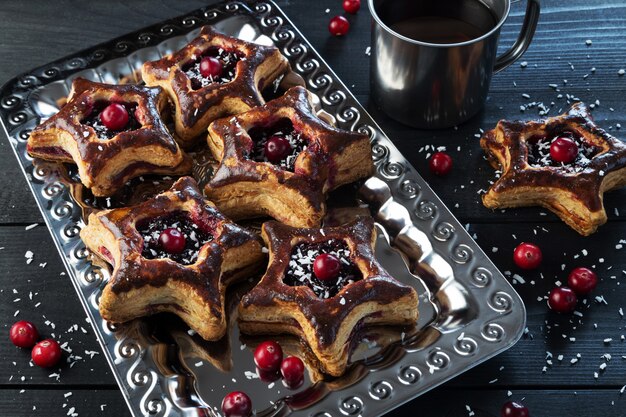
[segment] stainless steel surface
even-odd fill
[[[462,227],[293,25],[272,2],[227,2],[137,32],[22,75],[6,84],[0,93],[0,116],[5,130],[77,292],[133,415],[170,416],[216,416],[223,395],[238,388],[250,394],[258,415],[336,416],[347,415],[373,416],[385,413],[512,346],[525,328],[525,309],[519,296]],[[303,388],[296,392],[286,390],[280,383],[267,384],[255,378],[252,351],[255,340],[240,335],[234,322],[227,337],[217,342],[205,342],[196,335],[190,335],[182,322],[168,315],[117,326],[108,325],[98,313],[98,298],[110,275],[107,269],[91,263],[78,233],[83,224],[81,207],[70,196],[76,186],[65,169],[54,164],[33,161],[25,151],[29,130],[57,111],[57,100],[67,94],[71,79],[79,75],[96,80],[116,81],[129,74],[145,61],[180,48],[207,22],[223,32],[259,42],[273,42],[288,57],[294,70],[320,99],[320,106],[340,127],[366,133],[370,136],[377,175],[366,182],[354,197],[355,210],[368,208],[375,216],[381,232],[375,256],[399,280],[415,287],[420,297],[420,319],[412,331],[378,328],[368,330],[351,359],[353,364],[342,378],[320,380],[313,367]],[[245,288],[239,288],[229,297],[232,308]],[[298,346],[291,338],[284,338],[284,346]]]
[[[402,35],[390,28],[389,20],[412,16],[426,3],[409,0],[368,0],[369,8],[373,18],[372,33],[372,50],[370,66],[371,93],[375,103],[393,119],[414,127],[433,129],[452,127],[469,119],[482,109],[488,93],[492,74],[510,65],[523,54],[530,44],[538,21],[540,6],[539,0],[527,0],[526,16],[517,42],[500,57],[496,57],[500,29],[510,12],[511,0],[464,0],[470,3],[483,2],[496,17],[497,22],[493,28],[482,36],[466,42],[450,44],[433,44],[412,39]]]

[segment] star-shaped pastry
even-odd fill
[[[519,122],[500,121],[497,126],[482,137],[480,143],[494,168],[502,170],[501,176],[483,196],[483,204],[489,209],[539,205],[551,210],[578,233],[588,235],[596,231],[598,227],[606,222],[607,218],[603,203],[603,192],[626,185],[626,145],[596,125],[584,103],[575,103],[569,111],[559,116],[537,121]]]
[[[183,153],[164,125],[161,116],[167,109],[167,97],[160,87],[146,87],[135,85],[113,85],[94,82],[78,77],[73,82],[67,104],[56,114],[35,128],[28,139],[27,150],[31,156],[47,160],[73,163],[77,165],[81,182],[96,196],[110,196],[130,179],[146,174],[162,174],[183,175],[191,172],[192,164],[191,158]],[[110,129],[103,120],[107,120]]]
[[[179,140],[184,147],[192,146],[199,135],[205,132],[210,123],[217,118],[243,112],[264,103],[261,92],[281,75],[289,70],[289,63],[276,47],[256,44],[224,35],[215,31],[208,26],[204,26],[197,37],[180,50],[159,60],[144,63],[142,69],[142,77],[146,84],[151,86],[156,85],[163,87],[175,106],[175,128]]]
[[[221,119],[211,124],[208,138],[209,146],[214,156],[220,163],[214,175],[205,186],[205,193],[227,215],[235,219],[268,216],[294,227],[314,227],[319,225],[326,209],[325,192],[372,174],[373,166],[369,137],[364,134],[337,129],[316,116],[309,91],[301,87],[293,87],[282,96],[262,106],[236,116]]]
[[[99,306],[102,317],[112,322],[123,322],[159,312],[171,312],[177,315],[206,340],[218,340],[224,335],[227,327],[224,299],[227,286],[256,272],[264,258],[259,238],[228,220],[208,201],[203,198],[194,180],[185,176],[176,182],[170,190],[135,206],[102,211],[89,215],[88,224],[79,234],[91,252],[97,255],[113,266],[111,277],[103,291]]]
[[[350,351],[351,338],[359,328],[365,325],[410,325],[416,322],[418,315],[418,298],[414,289],[397,281],[388,274],[374,258],[373,247],[376,237],[373,219],[369,218],[359,218],[347,226],[319,229],[304,229],[294,228],[272,221],[263,224],[262,236],[269,250],[269,264],[265,274],[257,285],[243,297],[239,307],[239,325],[241,332],[249,334],[272,334],[289,333],[302,337],[316,357],[324,373],[339,377],[345,371]]]

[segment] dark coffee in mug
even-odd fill
[[[449,44],[465,42],[481,37],[495,27],[497,20],[493,12],[483,3],[479,0],[417,0],[409,2],[400,2],[388,0],[388,6],[382,10],[387,10],[386,16],[381,16],[382,20],[394,31],[403,36],[418,41],[435,44]],[[399,8],[403,10],[394,10]]]

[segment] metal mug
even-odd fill
[[[540,0],[527,0],[526,13],[519,37],[511,48],[500,56],[496,56],[500,29],[510,12],[511,0],[464,0],[468,2],[482,2],[493,14],[497,21],[494,27],[482,36],[464,42],[451,44],[427,43],[409,38],[392,30],[381,16],[389,12],[385,7],[393,6],[393,12],[407,17],[425,2],[432,1],[446,2],[451,0],[368,0],[371,13],[373,17],[371,69],[370,79],[372,95],[376,104],[392,118],[413,127],[435,129],[451,127],[470,119],[482,108],[487,96],[492,75],[509,66],[523,54],[531,43],[539,18]]]

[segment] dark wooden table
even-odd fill
[[[449,416],[498,416],[500,407],[507,399],[524,400],[534,416],[625,416],[626,397],[620,393],[626,383],[626,322],[621,309],[626,303],[626,247],[626,189],[607,194],[605,202],[610,222],[587,239],[578,235],[545,210],[534,208],[491,212],[480,204],[479,190],[487,188],[494,175],[477,143],[480,129],[490,129],[500,118],[536,118],[539,111],[535,105],[522,112],[519,106],[540,101],[550,108],[550,116],[568,107],[567,94],[594,105],[593,113],[599,124],[617,136],[626,137],[626,76],[618,76],[618,70],[626,67],[626,0],[545,0],[535,41],[521,61],[494,77],[485,111],[456,130],[418,131],[393,122],[369,104],[368,55],[370,19],[366,6],[352,20],[352,30],[343,40],[328,36],[327,21],[342,10],[340,0],[279,0],[279,4],[356,95],[411,162],[427,180],[503,272],[522,275],[525,283],[515,285],[528,306],[527,333],[514,348],[399,409],[394,415]],[[130,415],[93,334],[6,140],[0,141],[0,359],[0,415],[7,416]],[[205,5],[208,0],[84,2],[76,0],[3,1],[0,5],[1,38],[0,83],[29,69],[109,39]],[[62,367],[59,374],[29,365],[29,352],[13,347],[8,338],[9,326],[19,318],[34,321],[45,336],[53,336],[72,350],[76,364]],[[566,281],[567,271],[579,265],[595,268],[601,280],[594,296],[580,303],[576,315],[556,315],[547,309],[545,297],[556,281]],[[544,265],[536,272],[522,273],[512,264],[512,250],[520,241],[534,241],[544,249]],[[446,178],[436,178],[427,171],[428,146],[445,146],[455,161],[454,173]],[[502,31],[502,46],[511,45],[520,28],[524,5],[517,3]],[[34,252],[34,262],[26,264],[25,252]]]

